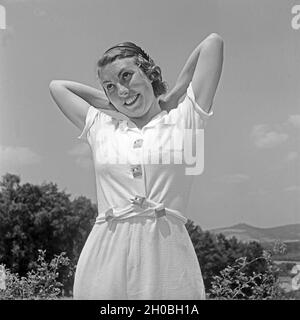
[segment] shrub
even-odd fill
[[[205,287],[208,291],[211,287],[214,275],[219,275],[221,270],[234,263],[238,258],[245,257],[250,261],[255,260],[247,266],[246,274],[252,274],[253,272],[260,273],[265,271],[266,269],[265,261],[261,259],[255,259],[263,254],[263,248],[260,243],[253,241],[248,243],[244,243],[236,239],[235,237],[228,239],[222,234],[214,234],[208,231],[202,231],[200,227],[194,225],[193,221],[188,220],[186,227],[194,247],[200,265]]]
[[[266,300],[285,299],[285,294],[282,288],[280,287],[278,278],[279,268],[273,263],[271,251],[264,250],[262,256],[256,258],[248,262],[246,257],[242,257],[235,260],[233,264],[228,266],[221,271],[219,275],[214,276],[211,284],[211,288],[208,293],[208,298],[224,300],[222,299],[234,299],[257,300]],[[263,260],[266,267],[264,271],[258,273],[254,271],[251,274],[247,273],[247,269],[254,263],[259,260]],[[273,249],[273,253],[280,251],[285,250],[284,246],[280,243],[276,243]]]
[[[38,257],[37,261],[33,263],[33,269],[27,272],[26,276],[20,277],[18,273],[13,273],[2,265],[2,269],[4,273],[2,271],[2,281],[4,277],[5,286],[0,289],[0,300],[38,300],[36,299],[50,300],[57,299],[61,292],[62,283],[58,281],[59,274],[58,270],[62,267],[70,267],[70,261],[68,257],[66,257],[64,252],[58,255],[55,255],[53,259],[48,263],[45,259],[46,250],[38,250]],[[71,276],[74,272],[73,268],[69,268],[69,276]]]

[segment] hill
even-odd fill
[[[220,233],[224,234],[228,238],[235,237],[239,240],[243,242],[257,241],[263,243],[269,242],[273,242],[279,240],[286,243],[289,242],[300,242],[300,224],[294,224],[275,227],[269,228],[262,228],[256,227],[243,223],[228,227],[226,227],[208,230],[210,232],[216,234]]]

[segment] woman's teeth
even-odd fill
[[[125,104],[128,105],[132,105],[137,99],[139,95],[138,94],[134,96],[126,100],[125,99]]]

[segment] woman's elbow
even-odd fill
[[[49,88],[51,86],[53,86],[61,84],[62,80],[51,80],[49,84]]]
[[[212,33],[206,38],[205,38],[204,42],[204,46],[211,46],[223,52],[224,46],[224,41],[222,37],[218,34],[216,33]]]
[[[222,37],[217,33],[212,33],[205,39],[211,39],[209,40],[214,39],[212,40],[217,41],[223,43],[224,41]]]
[[[52,80],[49,84],[49,88],[50,92],[54,91],[56,88],[60,88],[63,87],[63,80]]]
[[[204,41],[203,47],[210,48],[209,50],[214,50],[212,51],[217,52],[223,55],[224,45],[224,41],[222,37],[219,34],[215,33],[211,33]]]
[[[49,88],[50,90],[54,88],[52,87],[55,87],[57,84],[57,80],[51,80],[49,84]]]

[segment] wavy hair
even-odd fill
[[[129,58],[130,57],[135,57],[135,62],[140,69],[141,69],[151,82],[153,90],[155,97],[159,97],[161,95],[166,93],[168,88],[167,83],[162,80],[162,75],[161,68],[155,64],[155,62],[145,52],[142,48],[131,42],[124,42],[119,44],[108,49],[98,61],[97,64],[97,74],[100,79],[100,69],[110,63],[111,63],[117,59]]]

